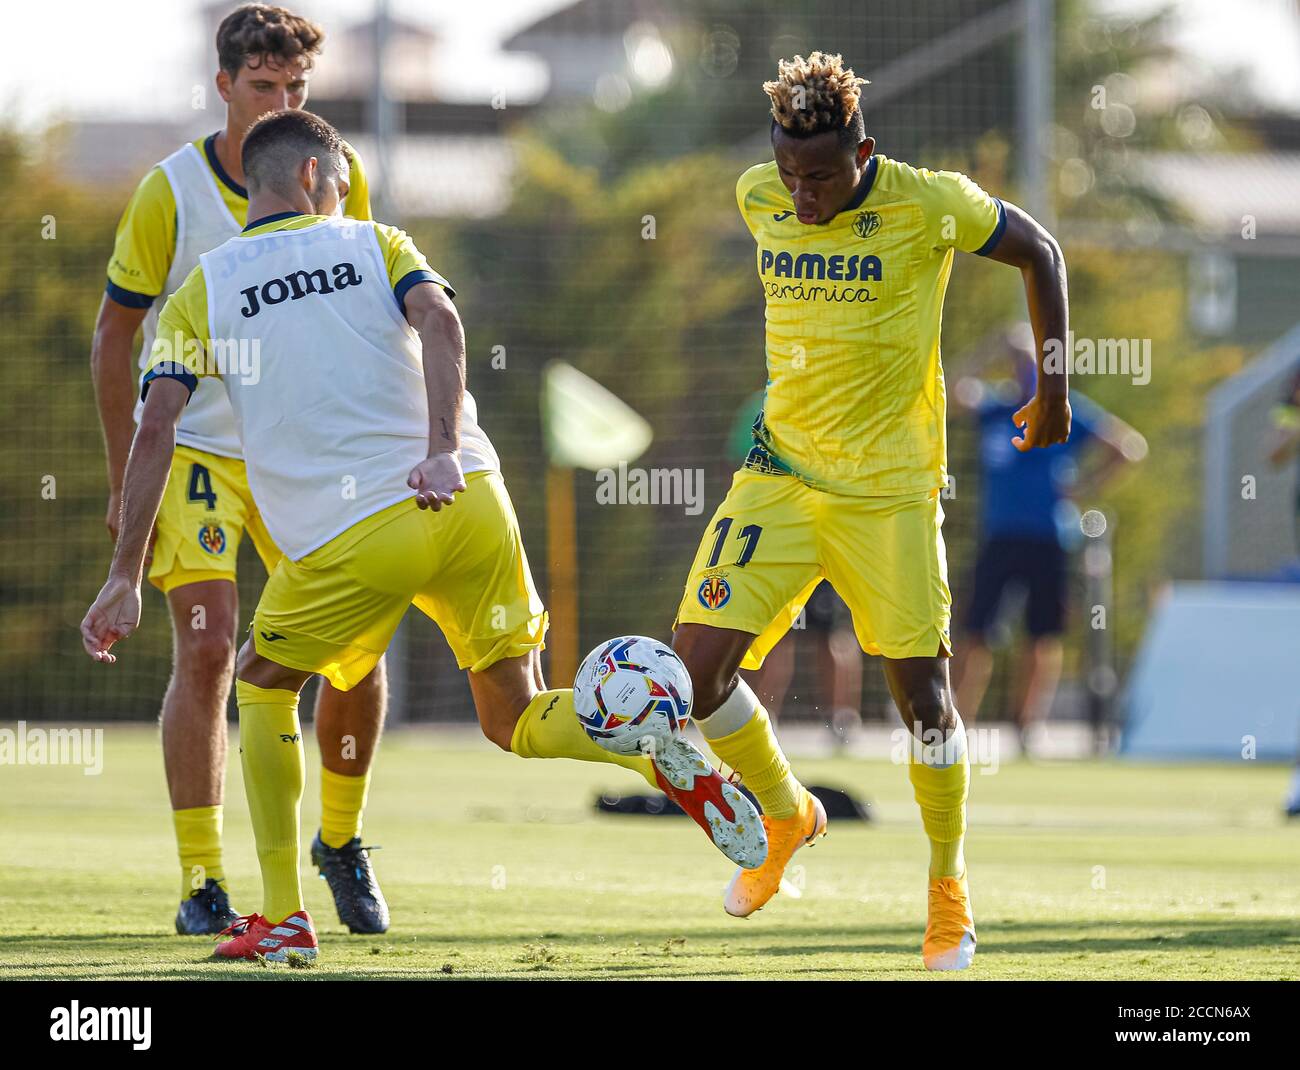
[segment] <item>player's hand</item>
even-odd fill
[[[1015,427],[1022,429],[1020,437],[1012,437],[1012,445],[1020,452],[1064,442],[1068,440],[1071,424],[1071,409],[1067,397],[1063,395],[1042,396],[1037,394],[1012,416]]]
[[[454,501],[454,494],[467,489],[457,452],[435,454],[427,458],[411,470],[407,483],[416,493],[415,497],[418,508],[438,511],[445,505],[450,506]]]
[[[138,625],[141,611],[141,598],[139,586],[124,578],[110,576],[84,617],[80,629],[85,649],[94,660],[109,663],[115,662],[115,656],[109,652],[114,643],[131,635]]]

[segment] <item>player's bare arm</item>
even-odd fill
[[[105,295],[102,299],[93,335],[90,363],[97,406],[104,438],[109,482],[109,497],[105,522],[111,537],[117,537],[124,474],[135,428],[133,414],[136,397],[136,379],[134,338],[148,310],[125,307]]]
[[[464,331],[456,308],[442,287],[430,282],[422,282],[411,288],[405,296],[406,318],[420,336],[429,415],[429,456],[411,471],[407,483],[416,493],[417,506],[435,511],[454,502],[454,494],[465,490],[466,486],[459,459],[460,427],[466,380]]]
[[[114,643],[129,636],[139,624],[141,602],[140,591],[148,542],[169,476],[175,445],[175,429],[191,393],[188,387],[177,379],[160,378],[150,387],[131,449],[124,476],[121,525],[107,581],[80,624],[84,648],[97,661],[112,663],[116,657],[109,652]]]
[[[1067,441],[1070,429],[1071,413],[1068,398],[1068,369],[1064,358],[1068,336],[1068,293],[1065,261],[1059,245],[1051,234],[1027,213],[1009,202],[1003,202],[1006,214],[1006,226],[1003,236],[987,257],[1019,268],[1023,276],[1030,319],[1036,344],[1038,371],[1035,396],[1012,417],[1016,426],[1022,429],[1021,435],[1012,439],[1013,445],[1021,451]],[[1049,361],[1048,357],[1054,350],[1058,359]]]

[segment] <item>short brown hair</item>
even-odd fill
[[[310,69],[323,44],[324,32],[318,25],[281,7],[258,3],[249,3],[240,7],[226,17],[219,26],[216,38],[219,66],[233,77],[247,64],[251,67],[258,67],[269,58],[278,65],[297,60]]]
[[[347,173],[350,157],[347,147],[336,129],[319,115],[300,109],[288,109],[264,114],[249,129],[244,139],[241,152],[243,169],[250,189],[270,188],[281,189],[290,179],[292,169],[311,156],[316,156],[323,166],[334,166],[342,175]]]

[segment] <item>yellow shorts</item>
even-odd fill
[[[696,623],[753,633],[757,638],[744,659],[743,668],[758,668],[772,648],[797,621],[808,598],[823,579],[829,581],[851,609],[857,640],[865,652],[895,658],[934,656],[941,647],[950,654],[951,597],[947,581],[946,553],[940,530],[943,517],[938,491],[903,496],[851,497],[813,489],[792,476],[739,470],[728,494],[712,518],[698,549],[675,623]]]
[[[147,578],[165,594],[184,585],[215,579],[236,580],[239,543],[246,530],[269,573],[282,555],[268,533],[248,487],[244,461],[177,446],[156,524],[157,537]]]
[[[542,648],[548,617],[533,583],[513,507],[499,472],[475,472],[466,477],[467,489],[437,513],[419,510],[410,498],[363,520],[297,562],[283,557],[271,574],[255,612],[252,626],[256,652],[278,664],[323,675],[337,689],[348,690],[365,677],[378,662],[409,605],[413,603],[440,626],[461,668],[480,672],[498,661]]]

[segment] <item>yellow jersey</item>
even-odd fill
[[[106,292],[116,303],[133,308],[149,308],[164,292],[175,252],[177,231],[175,195],[163,169],[155,165],[140,181],[121,217],[116,231],[114,249],[108,266]],[[223,202],[241,228],[247,221],[248,194],[246,188],[233,180],[222,166],[215,150],[214,134],[192,142],[207,164]],[[349,147],[350,158],[349,191],[343,207],[344,216],[365,220],[372,218],[367,179],[359,155]]]
[[[961,173],[928,171],[876,154],[850,204],[826,224],[802,225],[774,162],[756,166],[743,173],[737,185],[738,208],[757,244],[757,266],[766,301],[767,388],[746,467],[792,474],[818,489],[856,496],[903,495],[936,489],[946,482],[945,390],[940,357],[941,310],[955,250],[986,254],[995,247],[1005,228],[1005,206]]]

